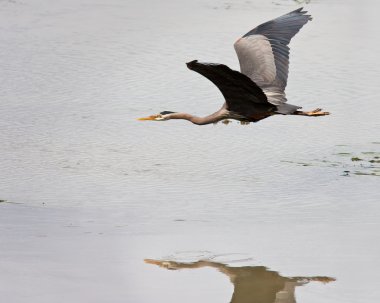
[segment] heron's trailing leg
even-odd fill
[[[302,111],[297,111],[293,114],[295,115],[310,116],[322,116],[331,114],[328,112],[323,112],[321,108],[319,108],[315,109],[316,110],[306,112]]]

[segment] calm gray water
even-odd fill
[[[330,284],[308,281],[290,290],[288,299],[277,295],[277,302],[316,302],[378,302],[380,297],[379,279],[380,153],[380,88],[378,84],[380,48],[378,18],[379,4],[374,1],[311,1],[305,7],[314,17],[291,42],[290,72],[287,94],[290,103],[300,105],[307,110],[319,107],[331,112],[331,116],[317,118],[277,116],[245,127],[237,123],[198,127],[185,121],[139,122],[136,118],[168,110],[205,115],[218,109],[223,102],[221,94],[208,80],[186,68],[185,63],[193,59],[224,63],[237,70],[238,63],[232,44],[240,36],[260,23],[298,8],[297,3],[289,0],[225,1],[212,0],[178,1],[67,0],[63,1],[0,1],[0,116],[0,295],[5,302],[230,302],[237,289],[235,275],[239,268],[248,268],[249,275],[258,268],[265,268],[264,273],[285,281],[294,277],[330,277]],[[145,262],[144,258],[183,264],[184,269],[172,272]],[[199,259],[226,267],[209,266],[193,269],[185,268]]]

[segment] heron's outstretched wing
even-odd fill
[[[289,49],[288,45],[291,39],[308,21],[312,19],[302,7],[296,10],[260,25],[249,32],[235,42],[234,47],[238,57],[242,74],[246,75],[259,86],[261,87],[271,103],[277,105],[286,102],[286,97],[284,91],[287,84],[289,59]]]
[[[199,73],[214,83],[219,89],[225,98],[228,110],[235,112],[247,117],[253,114],[265,112],[266,113],[276,108],[273,104],[269,103],[266,96],[260,87],[257,86],[251,79],[239,72],[232,70],[224,64],[201,63],[196,60],[187,63],[188,68]]]

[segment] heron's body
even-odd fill
[[[241,72],[233,70],[223,64],[207,63],[202,63],[195,60],[187,63],[188,68],[204,76],[216,85],[224,96],[225,102],[221,109],[207,117],[197,117],[186,113],[164,112],[140,120],[155,120],[160,121],[174,119],[183,119],[199,125],[214,123],[227,119],[235,119],[244,123],[257,122],[273,115],[289,115],[320,116],[330,114],[319,109],[308,112],[300,111],[300,107],[286,103],[285,88],[287,84],[289,60],[289,45],[291,38],[312,18],[301,8],[258,26],[237,40],[234,45],[239,60]]]

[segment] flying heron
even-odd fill
[[[189,69],[197,72],[207,78],[217,86],[225,98],[225,102],[220,110],[205,117],[198,117],[187,113],[166,111],[140,119],[145,120],[164,121],[174,119],[184,119],[198,125],[204,125],[230,119],[239,120],[243,125],[252,122],[257,122],[268,117],[279,114],[283,115],[320,116],[329,115],[320,108],[310,111],[301,111],[299,106],[288,104],[284,90],[287,84],[289,60],[289,43],[292,38],[311,18],[302,7],[296,10],[260,25],[250,31],[236,41],[234,47],[239,60],[241,72],[236,71],[223,64],[203,63],[194,60],[186,64]]]

